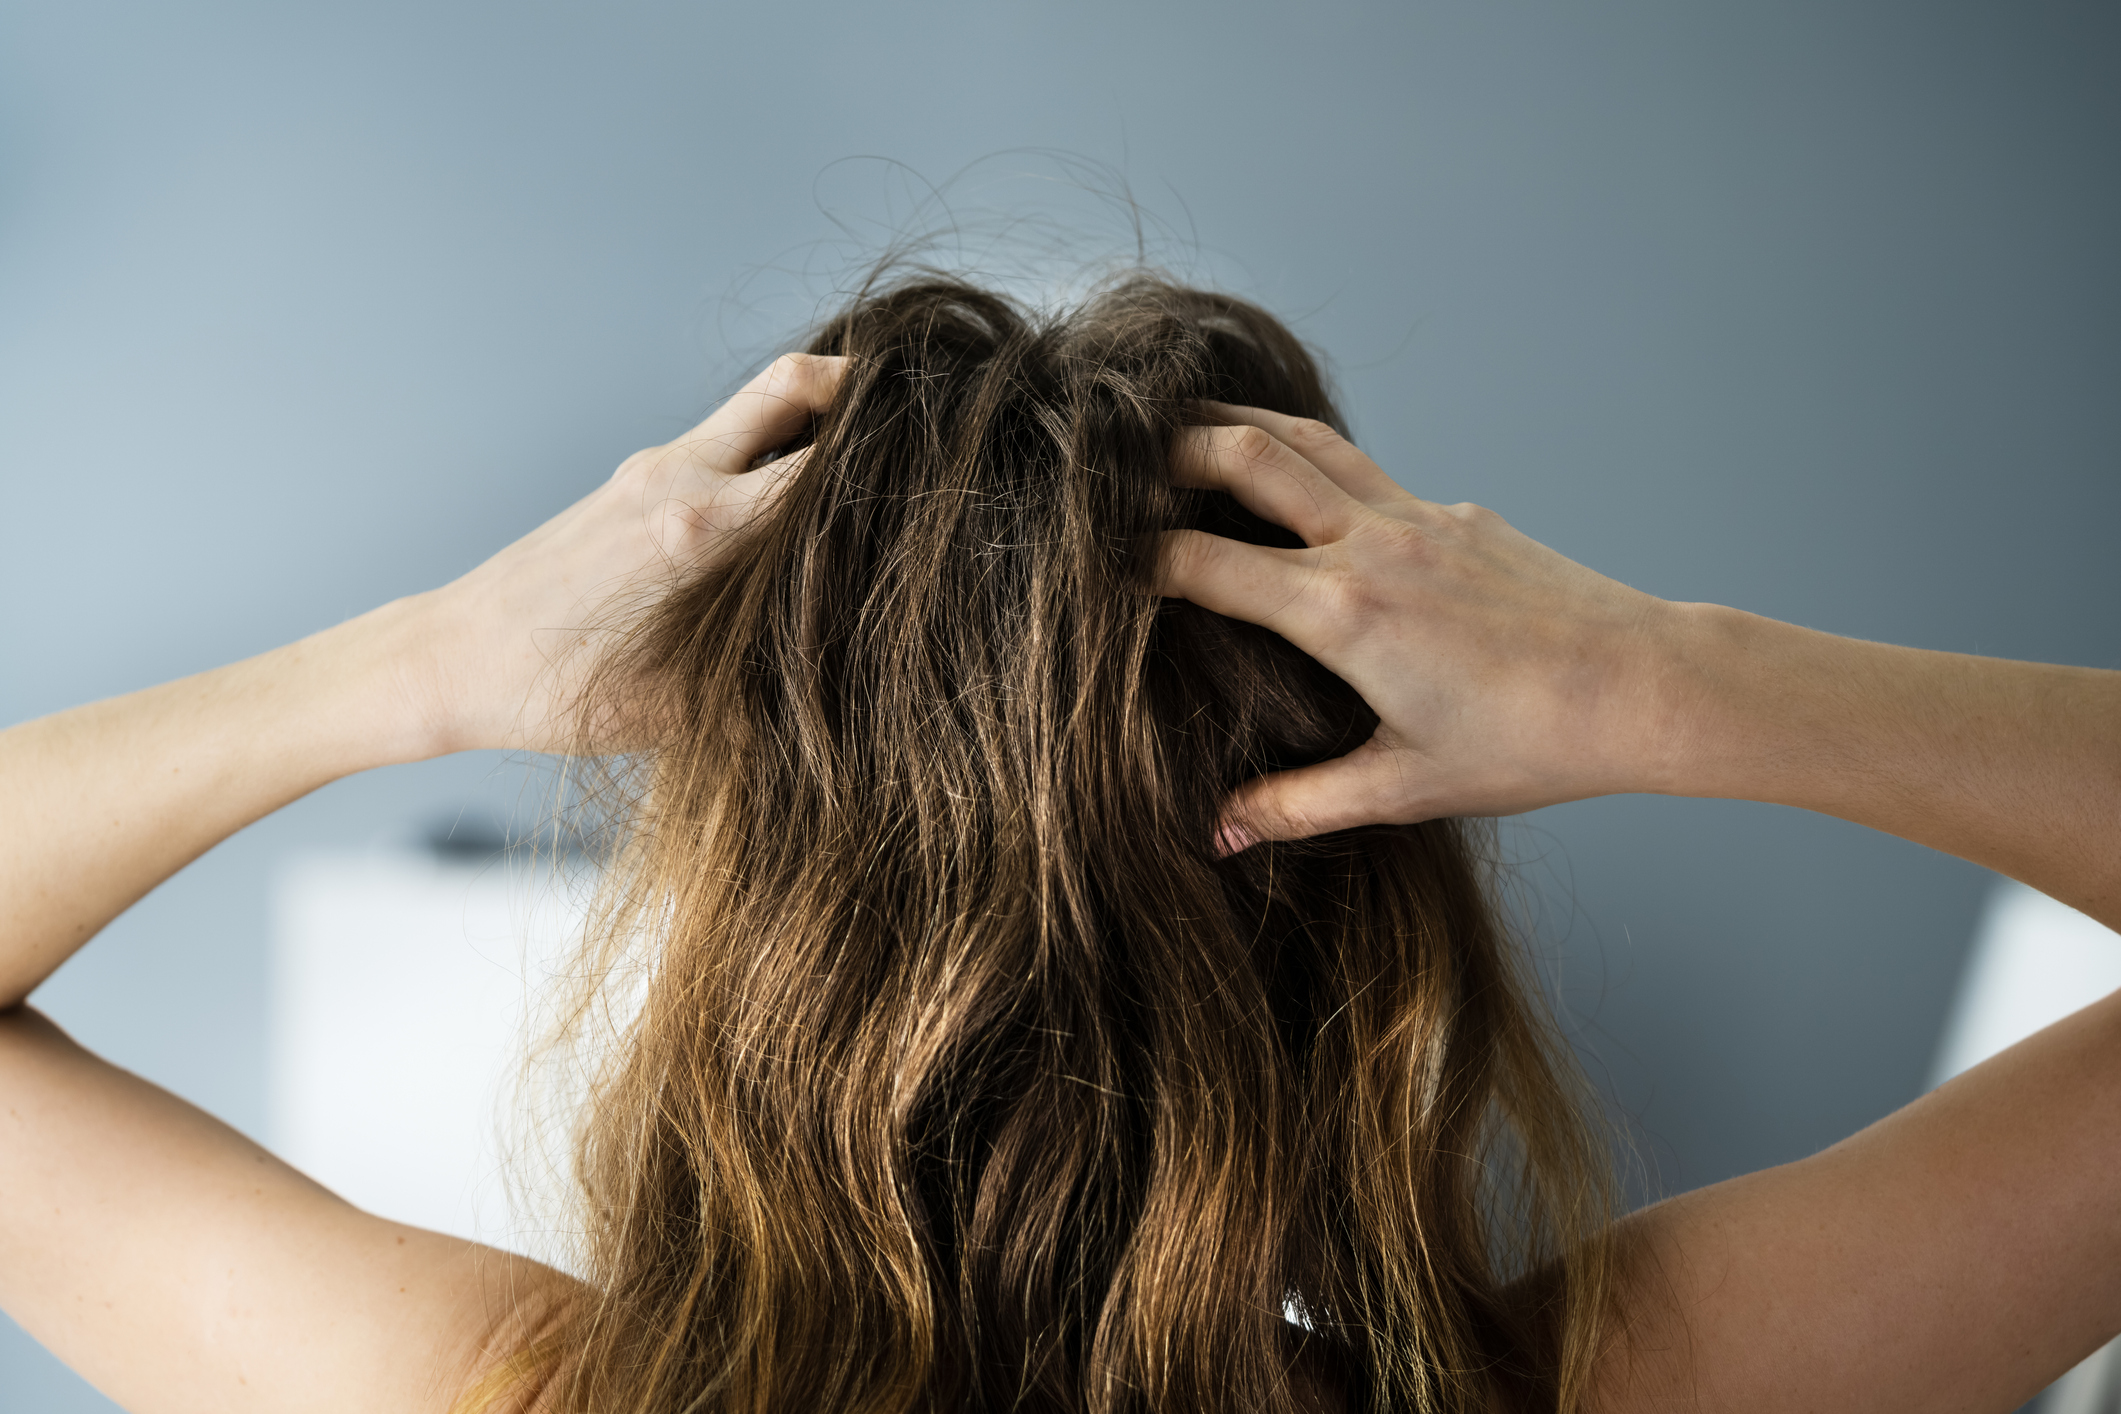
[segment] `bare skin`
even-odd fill
[[[568,1279],[536,1264],[362,1214],[191,1107],[82,1051],[23,1003],[39,982],[122,910],[229,833],[343,774],[468,748],[562,746],[560,710],[599,605],[618,592],[650,593],[763,504],[784,467],[748,470],[830,398],[837,360],[782,361],[684,439],[633,457],[595,494],[460,580],[247,662],[0,732],[0,1099],[0,1306],[133,1411],[444,1409],[570,1298]],[[1181,533],[1166,546],[1159,588],[1279,631],[1359,688],[1384,725],[1351,757],[1256,783],[1231,804],[1227,847],[1373,821],[1503,813],[1619,790],[1744,797],[1819,809],[1949,850],[2022,879],[2114,926],[2121,908],[2121,675],[1858,644],[1711,606],[1665,604],[1570,563],[1481,510],[1419,501],[1329,430],[1255,410],[1223,408],[1173,449],[1179,479],[1222,488],[1303,536],[1309,549],[1283,552]],[[1819,1156],[1678,1198],[1627,1219],[1625,1299],[1634,1321],[1598,1374],[1598,1410],[2009,1410],[2121,1326],[2121,998],[2109,998]]]

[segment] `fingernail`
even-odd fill
[[[1218,830],[1215,841],[1216,851],[1219,857],[1225,857],[1241,851],[1255,843],[1253,836],[1239,823],[1232,821],[1223,824]]]

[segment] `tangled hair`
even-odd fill
[[[1266,544],[1299,543],[1221,494],[1173,487],[1166,464],[1172,438],[1208,398],[1339,423],[1313,358],[1257,306],[1136,274],[1064,312],[1038,312],[961,280],[925,274],[871,286],[808,343],[852,362],[780,496],[725,556],[652,606],[602,664],[589,707],[654,683],[662,720],[593,931],[600,939],[652,938],[642,1003],[587,1109],[580,1140],[590,1291],[561,1334],[551,1397],[564,1410],[663,1414],[1412,1410],[1573,1408],[1599,1338],[1609,1160],[1575,1077],[1490,905],[1476,826],[1456,821],[1364,828],[1219,858],[1211,846],[1219,805],[1248,778],[1349,751],[1377,722],[1353,689],[1272,632],[1148,593],[1157,532],[1189,526]]]

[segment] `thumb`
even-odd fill
[[[1407,777],[1407,753],[1391,751],[1374,737],[1349,754],[1308,766],[1258,777],[1233,793],[1222,813],[1215,844],[1217,855],[1231,855],[1262,841],[1303,838],[1367,824],[1401,822],[1407,815],[1412,794]]]

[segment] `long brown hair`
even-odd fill
[[[1370,827],[1218,858],[1211,845],[1219,804],[1248,777],[1351,750],[1376,722],[1354,690],[1272,632],[1147,593],[1157,532],[1185,525],[1270,544],[1298,543],[1221,495],[1173,487],[1166,451],[1203,399],[1250,404],[1340,425],[1315,361],[1282,325],[1254,305],[1138,272],[1064,311],[1036,311],[964,280],[917,272],[875,282],[818,330],[808,349],[852,361],[798,471],[731,553],[647,610],[596,676],[584,719],[653,683],[663,731],[645,755],[590,946],[598,968],[651,939],[644,998],[585,1113],[579,1150],[591,1291],[562,1335],[555,1398],[570,1411],[973,1412],[1455,1410],[1572,1405],[1599,1336],[1608,1151],[1490,901],[1475,824]]]

